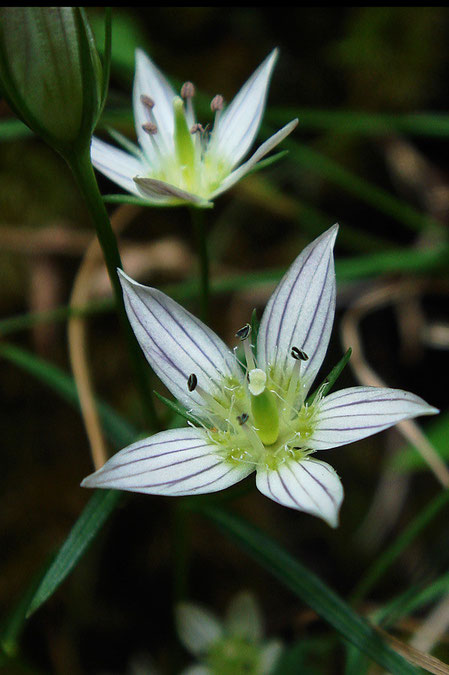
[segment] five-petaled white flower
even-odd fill
[[[186,649],[200,659],[201,663],[193,665],[182,671],[181,675],[267,675],[271,674],[281,655],[282,645],[279,640],[264,640],[261,611],[252,594],[248,592],[242,592],[233,598],[227,610],[225,620],[221,621],[210,611],[195,604],[183,602],[176,607],[176,623],[179,636]]]
[[[249,150],[254,140],[261,122],[270,78],[277,56],[277,50],[273,51],[251,76],[227,109],[220,95],[215,96],[210,104],[215,116],[212,132],[197,122],[192,102],[195,91],[193,84],[187,81],[181,89],[181,96],[177,96],[173,88],[144,52],[137,50],[133,99],[134,117],[140,148],[127,144],[133,154],[118,149],[96,138],[92,140],[91,155],[94,166],[121,187],[155,205],[172,205],[188,203],[198,206],[211,206],[211,200],[232,186],[246,174],[296,127],[298,120],[293,120],[261,145],[248,161],[235,168]]]
[[[211,492],[226,488],[256,471],[256,485],[263,494],[283,505],[321,517],[332,526],[337,525],[343,490],[338,476],[330,465],[312,457],[315,452],[350,443],[385,429],[404,419],[439,412],[419,397],[402,390],[372,387],[351,387],[323,397],[322,389],[308,405],[305,400],[326,353],[334,317],[336,286],[333,258],[333,246],[337,232],[335,225],[305,248],[289,269],[271,297],[261,319],[256,345],[251,344],[249,325],[237,332],[245,347],[246,366],[243,370],[237,357],[208,327],[160,291],[140,285],[122,273],[121,277],[128,317],[147,359],[166,386],[200,423],[197,427],[167,430],[133,444],[112,457],[101,469],[84,480],[83,486],[114,488],[161,495],[189,495]]]

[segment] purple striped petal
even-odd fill
[[[142,493],[175,496],[214,492],[228,487],[241,480],[251,473],[251,469],[244,465],[238,466],[225,462],[217,453],[217,446],[210,442],[205,430],[194,428],[182,428],[165,431],[130,445],[112,457],[101,469],[84,479],[81,485],[86,487],[118,489]]]
[[[181,204],[185,202],[199,206],[212,206],[212,203],[199,196],[181,189],[169,183],[155,179],[140,177],[134,177],[134,182],[140,192],[144,197],[153,201],[156,205]]]
[[[152,137],[163,155],[174,153],[174,120],[173,101],[176,93],[164,76],[145,53],[141,49],[136,49],[136,68],[133,92],[133,110],[137,136],[140,144],[152,165],[158,164],[158,154],[148,134],[143,130],[142,125],[150,121],[146,107],[141,101],[141,96],[149,96],[154,102],[154,107],[152,111],[157,128],[157,133]]]
[[[316,460],[306,459],[300,462],[291,460],[281,464],[278,470],[257,469],[256,485],[263,494],[282,505],[317,516],[323,519],[332,527],[336,527],[338,523],[338,512],[343,499],[343,488],[338,476],[332,467],[326,463]]]
[[[350,443],[369,436],[390,427],[403,420],[423,415],[435,414],[440,411],[429,405],[421,398],[411,393],[402,390],[376,387],[353,387],[331,394],[323,399],[319,404],[314,432],[308,442],[308,447],[317,450],[327,449]]]
[[[214,191],[210,197],[212,199],[232,187],[237,182],[243,178],[248,172],[252,170],[259,161],[275,147],[295,129],[298,123],[297,119],[290,122],[263,143],[247,161],[236,169],[222,181],[219,187]]]
[[[138,175],[145,173],[146,169],[144,162],[128,153],[102,141],[94,136],[91,145],[91,159],[94,167],[114,182],[129,192],[138,196],[140,196],[139,190],[134,182],[133,178]]]
[[[273,377],[279,384],[288,383],[295,361],[290,353],[293,346],[305,352],[309,358],[302,363],[302,379],[304,392],[308,391],[321,365],[327,350],[334,318],[336,288],[333,255],[333,248],[338,229],[336,224],[303,250],[289,269],[270,298],[262,317],[258,337],[257,359],[260,368],[267,369],[270,364],[274,366]]]
[[[119,270],[124,296],[125,306],[132,328],[147,359],[158,376],[178,400],[188,409],[192,408],[201,412],[204,402],[197,390],[189,392],[186,382],[192,373],[196,374],[198,385],[213,395],[221,394],[223,378],[227,376],[242,378],[242,374],[233,354],[213,331],[173,300],[158,290],[144,286],[134,281]]]
[[[259,127],[265,106],[269,82],[278,53],[276,48],[256,70],[239,92],[225,111],[221,115],[212,136],[209,151],[213,152],[229,162],[231,168],[236,165],[247,152],[253,142]]]
[[[214,643],[218,642],[223,637],[223,628],[221,623],[214,614],[205,608],[190,603],[182,602],[177,605],[175,611],[176,627],[178,635],[182,643],[188,651],[197,656],[204,655]]]

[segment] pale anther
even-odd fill
[[[190,392],[194,391],[197,385],[197,378],[195,374],[193,373],[191,374],[190,374],[188,379],[187,382],[188,389]]]
[[[182,85],[181,90],[181,97],[184,99],[192,98],[195,94],[195,87],[192,82],[188,81]]]
[[[291,350],[291,356],[296,360],[298,360],[307,361],[309,357],[308,356],[305,352],[301,350],[294,346],[293,346]]]
[[[212,113],[213,112],[217,112],[222,110],[224,105],[224,100],[222,96],[220,95],[216,95],[212,100],[210,105]]]
[[[239,338],[242,341],[246,340],[249,336],[251,332],[251,327],[249,323],[247,323],[241,328],[236,332],[235,337]]]
[[[246,413],[241,414],[243,415],[237,416],[237,419],[240,425],[241,425],[245,424],[249,417],[250,416]]]
[[[147,133],[150,135],[154,135],[157,133],[158,129],[156,124],[149,122],[147,123],[142,124],[142,129]]]
[[[152,109],[153,108],[155,104],[154,100],[150,97],[146,95],[141,95],[140,97],[141,103],[150,109]]]

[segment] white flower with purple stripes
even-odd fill
[[[262,144],[246,162],[236,168],[252,145],[260,125],[264,110],[270,77],[277,57],[277,50],[273,51],[256,70],[229,106],[225,109],[223,99],[219,94],[212,99],[211,106],[215,118],[212,131],[197,122],[192,101],[195,91],[193,84],[186,81],[179,97],[167,80],[143,51],[137,50],[133,100],[134,116],[139,148],[115,133],[115,137],[126,147],[128,153],[93,137],[91,149],[92,162],[96,168],[127,191],[154,205],[174,205],[186,203],[200,207],[212,205],[211,200],[229,188],[255,167],[257,163],[295,128],[298,120],[293,120]]]
[[[234,353],[207,326],[160,291],[140,285],[122,273],[121,278],[128,317],[146,357],[161,380],[198,423],[194,426],[168,430],[133,444],[112,457],[101,469],[84,480],[83,486],[121,489],[152,494],[176,496],[213,492],[230,486],[256,471],[256,485],[261,492],[280,504],[321,517],[332,526],[336,526],[343,493],[341,482],[331,465],[314,458],[315,452],[357,441],[389,427],[405,419],[439,412],[419,397],[402,390],[371,387],[351,387],[323,397],[322,387],[309,405],[306,398],[325,356],[334,319],[336,287],[333,257],[333,247],[338,227],[334,226],[305,248],[286,273],[270,299],[261,320],[256,343],[252,345],[249,324],[236,333],[243,342],[246,364],[244,369]]]

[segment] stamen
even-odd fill
[[[212,100],[210,105],[212,113],[216,113],[222,110],[224,105],[224,101],[223,96],[219,95],[216,95]]]
[[[237,420],[238,420],[240,426],[241,426],[246,423],[249,417],[250,416],[246,413],[243,413],[239,416],[237,416]]]
[[[191,127],[190,132],[192,135],[197,133],[198,131],[200,134],[204,132],[204,130],[203,126],[199,123],[196,123]]]
[[[289,385],[286,397],[286,401],[287,407],[293,407],[294,402],[297,392],[298,384],[300,380],[301,364],[302,361],[307,361],[309,357],[306,353],[295,346],[292,346],[291,351],[291,355],[295,360],[295,364],[292,371]]]
[[[212,100],[210,105],[211,111],[215,114],[214,123],[214,133],[217,128],[220,116],[224,106],[224,98],[220,95],[216,95]]]
[[[247,340],[251,333],[251,327],[249,323],[246,323],[243,327],[239,329],[235,335],[243,342],[244,352],[245,352],[246,364],[249,371],[255,369],[255,364],[254,357],[252,351],[252,345]]]
[[[146,95],[141,95],[140,98],[142,104],[146,107],[151,110],[155,105],[155,104],[154,100],[150,97]]]
[[[247,339],[251,332],[251,327],[249,323],[247,323],[241,328],[236,332],[235,336],[242,340],[242,341]]]
[[[291,355],[294,359],[298,360],[307,361],[309,358],[307,354],[303,351],[294,346],[293,346],[291,350]]]
[[[189,81],[187,81],[182,85],[181,90],[181,96],[184,100],[185,99],[193,98],[195,94],[195,87],[193,83]]]
[[[187,382],[188,390],[191,392],[195,390],[197,386],[197,378],[195,374],[193,373],[191,374],[190,374],[188,379]]]
[[[155,135],[158,131],[157,125],[156,124],[151,122],[147,122],[147,123],[142,124],[142,129],[147,133],[150,135]]]

